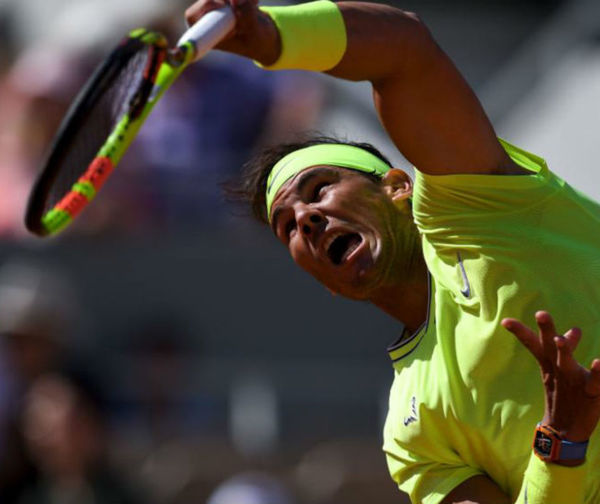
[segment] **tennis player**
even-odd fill
[[[406,331],[388,350],[396,371],[383,443],[392,477],[415,503],[556,504],[600,503],[600,372],[600,314],[600,206],[578,193],[550,171],[542,158],[498,139],[476,96],[416,15],[387,6],[358,2],[313,2],[296,6],[259,8],[253,0],[237,0],[233,5],[237,20],[235,32],[218,47],[253,59],[266,69],[295,68],[326,72],[338,78],[372,82],[376,111],[395,145],[416,168],[415,182],[390,164],[373,146],[322,139],[275,147],[248,164],[241,186],[257,216],[267,222],[298,264],[329,289],[353,299],[368,300],[403,323]],[[222,0],[199,0],[186,13],[189,23],[222,4]],[[538,329],[529,330],[534,314]]]

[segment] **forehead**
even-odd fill
[[[319,166],[310,167],[300,172],[283,184],[274,197],[271,209],[274,215],[276,208],[282,204],[287,200],[299,197],[303,190],[315,180],[326,177],[339,179],[353,174],[353,170],[343,168],[334,166],[324,165],[317,165]]]

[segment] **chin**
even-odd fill
[[[357,281],[336,285],[328,288],[337,294],[349,299],[360,301],[365,301],[370,299],[370,294],[372,291],[372,286],[369,278],[364,276],[355,280]]]
[[[358,293],[354,292],[350,292],[348,293],[340,293],[340,295],[348,299],[350,299],[356,301],[367,301],[370,299],[368,295],[367,294],[362,292]]]

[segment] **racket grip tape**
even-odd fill
[[[210,11],[204,15],[185,32],[177,43],[178,48],[183,46],[190,41],[195,48],[194,61],[198,60],[223,39],[233,28],[235,24],[235,17],[230,7],[225,7],[220,9]]]

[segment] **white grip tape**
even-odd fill
[[[204,15],[184,33],[176,45],[181,46],[190,41],[193,43],[196,49],[194,60],[198,60],[218,43],[231,31],[235,24],[235,17],[232,11],[228,6],[217,10],[210,11]]]

